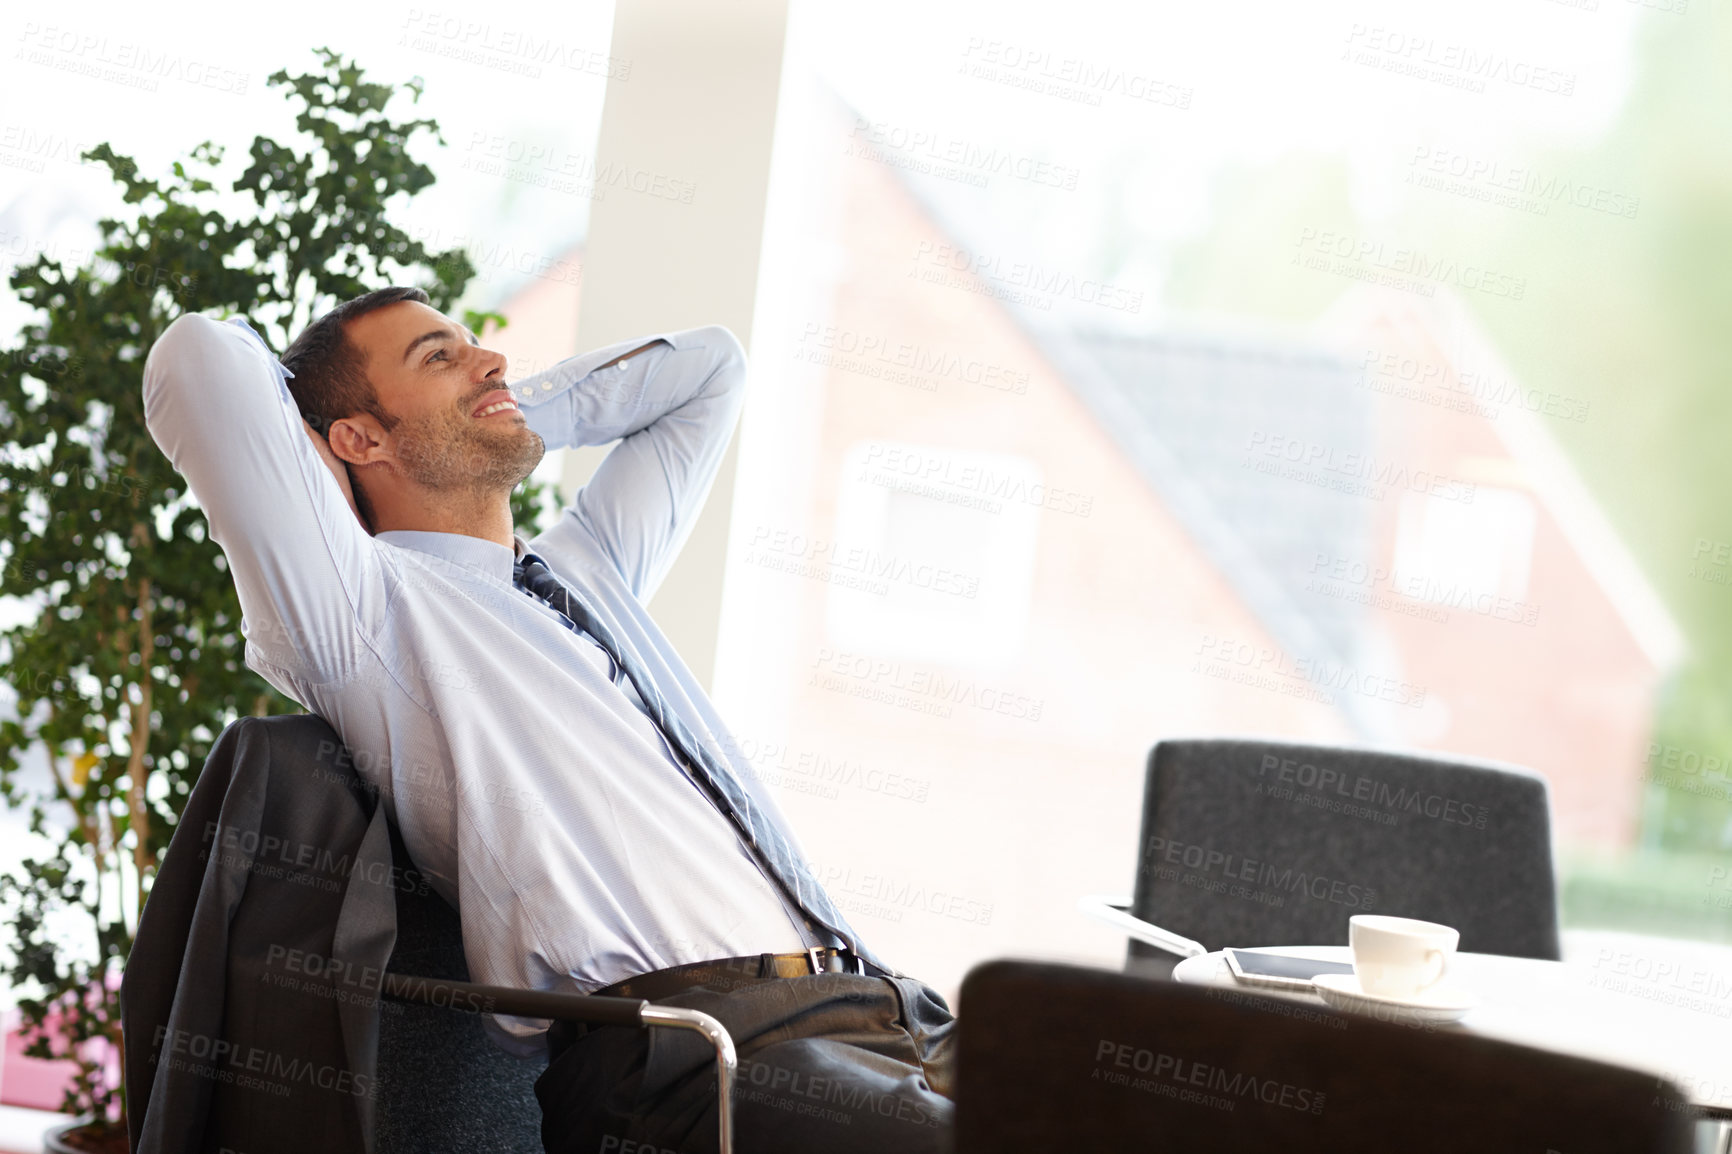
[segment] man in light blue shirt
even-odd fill
[[[703,1009],[729,1025],[743,1058],[738,1128],[743,1149],[920,1150],[941,1142],[949,1115],[951,1017],[940,996],[877,960],[822,891],[774,801],[753,774],[706,695],[645,610],[700,511],[743,403],[744,357],[737,340],[720,327],[657,335],[598,350],[508,384],[505,359],[430,306],[421,290],[393,288],[358,297],[309,326],[278,361],[246,324],[185,315],[151,349],[143,394],[149,431],[187,481],[229,563],[243,609],[247,665],[334,726],[436,890],[460,912],[469,971],[481,983],[572,992],[617,993]],[[597,1150],[608,1139],[698,1150],[714,1137],[702,1077],[645,1063],[640,1033],[487,1018],[502,1046],[553,1057],[538,1087],[548,1150]],[[514,532],[508,497],[550,448],[619,442],[552,528],[528,541]],[[765,1085],[837,1085],[842,1105],[807,1111],[751,1091],[757,1072]],[[811,1004],[807,1027],[789,1027],[788,998]]]

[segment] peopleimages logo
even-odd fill
[[[1448,257],[1438,256],[1403,246],[1391,246],[1382,241],[1335,230],[1301,227],[1291,264],[1372,282],[1432,297],[1440,284],[1464,291],[1475,291],[1510,300],[1523,300],[1527,286],[1525,277]]]
[[[835,579],[841,571],[858,578],[869,592],[885,593],[891,581],[918,589],[973,599],[978,594],[979,576],[920,561],[888,554],[870,547],[761,524],[755,528],[748,542],[747,563],[846,585]]]
[[[1140,313],[1144,293],[1026,261],[1006,261],[1003,256],[922,240],[916,246],[909,275],[930,283],[967,288],[972,282],[955,278],[978,277],[985,295],[1050,311],[1053,301],[1060,298],[1119,311]]]
[[[876,872],[856,873],[851,866],[818,863],[815,876],[825,891],[833,895],[844,895],[839,900],[844,910],[895,922],[901,921],[901,911],[912,909],[957,921],[984,926],[991,923],[995,904],[942,889],[928,887],[923,881]],[[848,901],[849,896],[860,901]]]
[[[168,79],[221,93],[245,96],[251,74],[181,55],[178,51],[123,40],[112,42],[106,32],[99,33],[52,25],[45,26],[27,21],[17,39],[23,44],[14,58],[151,92],[159,91],[161,80]]]
[[[1275,782],[1334,794],[1341,798],[1370,803],[1387,809],[1484,830],[1488,815],[1486,807],[1403,786],[1395,787],[1384,781],[1335,768],[1264,754],[1257,770],[1259,779],[1273,778]]]
[[[809,322],[804,324],[794,356],[812,364],[913,385],[934,392],[940,379],[951,379],[1019,395],[1027,393],[1031,373],[936,346],[903,340],[883,334]]]
[[[1001,512],[1004,503],[1029,505],[1086,518],[1092,510],[1092,496],[1042,483],[1014,470],[1000,470],[942,452],[872,441],[857,480],[926,496],[936,493],[966,498],[969,505],[991,513]]]
[[[1652,768],[1657,767],[1688,775],[1714,776],[1732,782],[1732,757],[1710,754],[1702,754],[1694,749],[1656,742],[1649,745],[1645,764]]]
[[[152,1042],[157,1052],[154,1059],[162,1068],[186,1071],[209,1080],[265,1091],[277,1096],[288,1096],[292,1082],[358,1097],[374,1098],[377,1082],[372,1076],[254,1046],[246,1046],[205,1034],[158,1025]]]
[[[405,870],[386,860],[365,861],[346,853],[338,854],[329,847],[294,841],[218,821],[206,821],[203,840],[208,846],[201,850],[201,860],[215,851],[225,863],[263,874],[335,891],[337,879],[356,878],[409,893],[426,894],[430,887],[427,876],[414,869]]]
[[[1153,1086],[1130,1081],[1128,1076],[1115,1071],[1130,1071],[1228,1097],[1225,1104],[1230,1109],[1236,1100],[1246,1100],[1312,1114],[1322,1114],[1326,1097],[1322,1092],[1273,1079],[1229,1070],[1223,1067],[1103,1038],[1097,1042],[1093,1079],[1128,1085],[1135,1089],[1152,1090]],[[1222,1105],[1215,1102],[1203,1102],[1207,1105]]]
[[[1076,189],[1081,170],[995,146],[990,147],[940,132],[857,118],[845,153],[879,161],[890,166],[953,179],[979,187],[987,187],[991,176],[1002,176],[1068,191]]]
[[[1504,412],[1519,408],[1529,413],[1580,423],[1587,421],[1591,406],[1587,400],[1525,386],[1504,374],[1458,367],[1441,359],[1425,359],[1401,353],[1367,348],[1362,358],[1359,385],[1374,391],[1404,399],[1420,399],[1454,411],[1469,412],[1495,420]]]
[[[1495,49],[1460,42],[1440,41],[1428,34],[1354,23],[1347,36],[1343,60],[1482,94],[1490,81],[1553,95],[1569,96],[1575,93],[1576,73],[1538,64]]]
[[[1396,489],[1471,504],[1477,491],[1475,485],[1429,470],[1382,458],[1371,452],[1350,450],[1280,433],[1253,429],[1245,447],[1247,466],[1259,457],[1305,469],[1317,469],[1361,484],[1341,488],[1345,491],[1381,500],[1385,490]],[[1280,474],[1273,468],[1258,471]]]
[[[969,76],[1093,106],[1101,105],[1105,94],[1182,110],[1189,108],[1194,93],[1192,88],[1172,83],[1147,69],[1128,69],[1009,42],[971,37],[962,53],[958,71]]]
[[[951,716],[950,705],[956,704],[1032,722],[1040,721],[1045,702],[995,686],[981,684],[972,678],[946,675],[942,670],[913,669],[896,662],[826,648],[819,649],[808,684],[890,704],[899,704],[944,717]]]
[[[1224,880],[1240,882],[1358,909],[1370,909],[1375,901],[1375,890],[1299,869],[1279,867],[1271,863],[1195,844],[1152,835],[1145,844],[1143,867],[1161,880],[1178,880],[1175,870],[1158,868],[1162,866],[1180,866],[1203,874],[1218,873]],[[1251,894],[1231,894],[1251,898]]]
[[[1427,694],[1426,688],[1392,677],[1366,673],[1344,663],[1311,658],[1295,659],[1271,646],[1205,634],[1197,649],[1192,671],[1257,688],[1271,689],[1308,699],[1333,703],[1332,690],[1341,690],[1411,708],[1423,708]]]
[[[827,1078],[762,1060],[744,1059],[738,1063],[737,1086],[761,1088],[772,1094],[786,1094],[792,1098],[824,1103],[841,1108],[817,1114],[810,1110],[796,1111],[817,1116],[835,1115],[828,1120],[851,1125],[854,1115],[863,1112],[927,1127],[940,1127],[944,1121],[938,1114],[922,1107],[919,1102],[856,1084],[852,1080]],[[602,1151],[617,1149],[620,1154],[632,1154],[632,1145],[610,1147],[604,1139]],[[641,1154],[663,1154],[648,1147],[636,1147]],[[781,1105],[770,1099],[766,1104]]]
[[[1732,1020],[1732,975],[1700,967],[1685,960],[1602,947],[1598,951],[1588,981],[1590,987],[1654,1003],[1672,1006],[1706,1016]]]
[[[1458,191],[1508,207],[1536,208],[1542,216],[1552,204],[1562,204],[1628,219],[1636,218],[1640,200],[1628,194],[1553,174],[1545,174],[1528,167],[1507,165],[1502,161],[1425,144],[1416,145],[1409,161],[1408,182],[1447,191]]]

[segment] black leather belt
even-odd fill
[[[698,986],[726,991],[767,980],[802,977],[822,973],[851,973],[872,977],[889,977],[890,973],[847,950],[824,947],[797,953],[752,955],[683,965],[636,976],[593,991],[592,995],[643,999],[653,1002]],[[552,1021],[546,1039],[550,1061],[556,1061],[573,1044],[596,1027],[566,1020]]]
[[[821,973],[850,973],[876,977],[887,976],[887,972],[844,949],[815,947],[798,953],[752,955],[687,964],[636,976],[594,991],[592,995],[658,1000],[697,986],[715,989],[730,989],[768,979],[801,977]]]

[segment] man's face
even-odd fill
[[[348,324],[346,336],[364,353],[367,375],[384,410],[399,421],[388,433],[399,468],[410,479],[432,490],[455,488],[509,489],[529,475],[546,451],[542,438],[529,429],[505,383],[506,357],[480,347],[471,331],[423,303],[402,302],[372,311]]]

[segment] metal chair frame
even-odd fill
[[[733,1154],[733,1087],[738,1065],[734,1044],[725,1027],[713,1017],[698,1011],[656,1005],[641,999],[566,994],[486,985],[389,972],[385,973],[380,993],[386,999],[461,1012],[502,1014],[510,1016],[559,1019],[587,1024],[687,1030],[703,1036],[715,1052],[718,1087],[719,1154]]]

